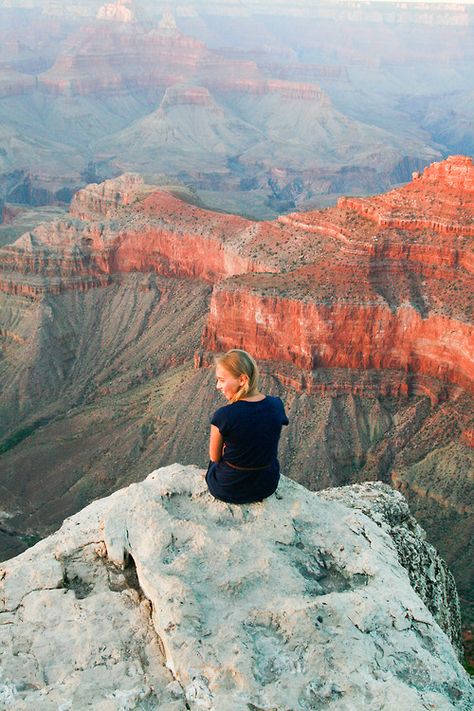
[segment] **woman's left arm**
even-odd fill
[[[212,462],[216,462],[220,461],[222,457],[223,445],[224,441],[222,436],[219,430],[215,425],[211,425],[210,437],[209,448],[209,456]]]

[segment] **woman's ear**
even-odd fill
[[[249,383],[249,376],[245,374],[241,374],[239,382],[241,387]]]

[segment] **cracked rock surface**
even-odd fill
[[[453,575],[434,547],[426,539],[426,534],[413,516],[403,495],[381,482],[370,482],[320,491],[318,495],[327,500],[338,501],[343,504],[360,510],[387,532],[394,542],[400,562],[407,571],[413,588],[421,598],[450,639],[461,659],[463,655],[461,635],[461,618],[459,600]]]
[[[385,515],[390,507],[388,495],[370,485],[346,506],[331,497],[322,498],[283,476],[277,494],[259,504],[229,505],[212,499],[197,467],[174,465],[154,471],[147,479],[94,503],[66,521],[58,532],[0,567],[0,708],[20,710],[137,709],[240,711],[294,711],[301,709],[388,711],[396,707],[398,711],[471,709],[474,702],[472,687],[448,638],[412,586],[390,531],[377,520],[382,496]],[[373,521],[363,510],[377,514]]]

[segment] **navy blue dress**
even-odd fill
[[[289,423],[280,397],[266,396],[263,400],[254,402],[242,400],[219,408],[212,417],[211,423],[219,429],[224,441],[223,458],[218,462],[211,462],[206,475],[206,480],[210,493],[218,499],[231,503],[247,503],[261,500],[271,495],[277,489],[279,478],[279,463],[277,457],[278,444],[282,427]]]

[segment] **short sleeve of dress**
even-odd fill
[[[286,425],[285,426],[289,424],[289,421],[285,411],[283,402],[280,398],[276,398],[281,408],[282,424],[282,425]]]
[[[225,436],[228,424],[228,419],[226,411],[226,407],[224,406],[215,411],[211,419],[211,424],[216,426],[219,430],[222,436]]]

